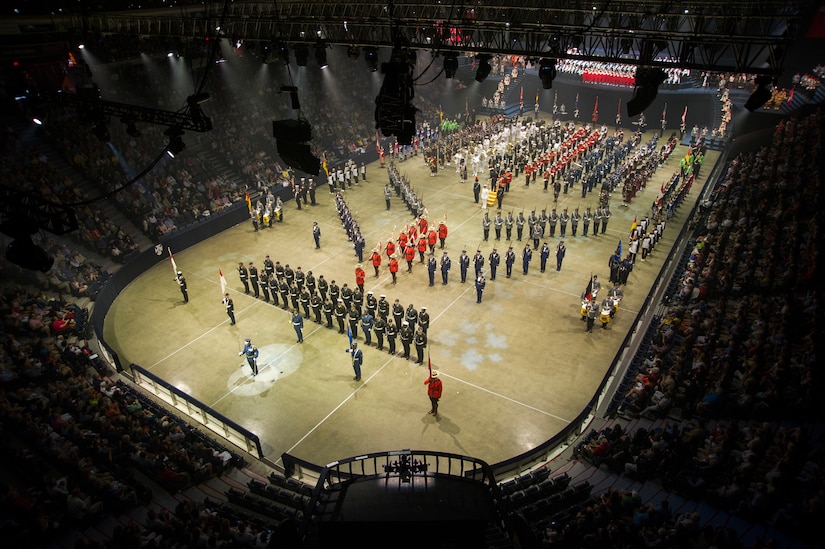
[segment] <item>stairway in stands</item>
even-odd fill
[[[206,178],[219,177],[223,178],[227,181],[232,181],[236,183],[239,189],[244,189],[249,185],[250,189],[255,188],[255,183],[252,178],[244,175],[239,167],[229,163],[224,156],[220,153],[220,149],[213,149],[209,140],[204,139],[187,148],[186,153],[188,155],[199,157],[198,169],[192,174],[196,178]]]
[[[47,157],[49,165],[57,172],[66,175],[81,191],[83,197],[90,198],[102,195],[102,190],[84,174],[71,165],[65,157],[40,128],[32,128],[32,123],[25,119],[17,117],[5,117],[0,123],[20,135],[20,145],[25,148],[33,146]],[[129,234],[142,251],[153,245],[146,235],[119,210],[114,199],[96,201],[91,207],[99,208],[110,220]],[[88,247],[83,247],[83,254],[98,263],[110,272],[114,272],[120,265],[110,257],[99,253]],[[77,220],[82,223],[82,219]]]

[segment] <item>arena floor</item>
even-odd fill
[[[472,256],[477,248],[487,257],[495,245],[503,258],[509,244],[506,240],[482,242],[482,209],[473,202],[472,183],[461,183],[453,165],[432,178],[420,155],[399,164],[436,223],[446,215],[449,234],[446,245],[453,262],[449,284],[429,286],[425,266],[416,262],[410,275],[403,260],[396,286],[392,286],[385,255],[379,278],[372,277],[372,267],[365,261],[366,290],[417,308],[426,306],[431,316],[428,351],[434,368],[439,370],[445,388],[438,417],[432,417],[426,391],[427,367],[364,345],[363,380],[354,382],[347,337],[305,318],[304,344],[298,344],[286,311],[244,293],[237,274],[237,263],[253,261],[261,269],[265,256],[353,287],[356,258],[338,219],[332,196],[322,184],[316,205],[297,210],[293,202],[287,205],[284,222],[254,233],[251,223],[241,224],[184,251],[175,251],[175,261],[188,280],[190,302],[184,304],[168,260],[139,276],[115,301],[105,321],[105,338],[126,363],[137,363],[259,435],[267,458],[277,462],[283,452],[320,464],[369,452],[403,448],[435,450],[473,456],[493,463],[518,455],[546,441],[576,417],[595,392],[632,323],[719,154],[709,150],[700,178],[683,206],[669,224],[659,245],[646,262],[636,261],[620,310],[608,328],[586,333],[580,318],[580,296],[593,272],[607,285],[607,260],[622,238],[625,246],[632,221],[647,214],[661,184],[675,173],[687,147],[679,146],[647,187],[628,207],[621,207],[619,195],[610,200],[612,216],[605,235],[572,238],[568,226],[567,253],[561,272],[556,272],[552,258],[546,273],[540,273],[537,252],[526,276],[521,273],[521,252],[526,242],[512,244],[518,257],[511,280],[504,277],[503,264],[495,281],[488,280],[482,303],[478,305],[472,283],[461,284],[457,260],[463,248]],[[375,162],[367,167],[367,181],[344,193],[367,241],[365,260],[376,243],[387,240],[413,219],[400,199],[393,198],[391,211],[385,209],[383,189],[388,173]],[[525,188],[520,176],[505,199],[503,211],[552,209],[554,197],[539,184]],[[260,348],[260,373],[255,378],[239,352],[247,336]],[[219,269],[224,273],[235,304],[237,324],[231,327],[220,298]],[[595,207],[597,195],[581,199],[579,186],[560,198],[557,209]],[[322,229],[321,249],[315,249],[310,229],[316,220]],[[553,251],[560,238],[546,239]]]

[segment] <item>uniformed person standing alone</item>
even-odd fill
[[[185,279],[181,271],[177,271],[175,279],[179,284],[180,290],[183,297],[184,303],[188,303],[189,299],[188,298],[187,284]]]
[[[257,359],[259,355],[259,351],[252,343],[250,338],[245,338],[245,345],[243,349],[239,354],[239,356],[245,356],[247,361],[250,366],[252,370],[252,375],[255,376],[258,374],[258,370]]]
[[[233,300],[230,297],[229,293],[226,293],[224,297],[223,302],[225,306],[227,315],[229,316],[231,322],[230,325],[235,325],[234,306]]]

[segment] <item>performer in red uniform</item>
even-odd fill
[[[448,233],[448,229],[445,221],[441,221],[439,225],[438,230],[438,237],[440,241],[440,249],[445,249],[445,243]]]

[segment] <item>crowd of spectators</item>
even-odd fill
[[[135,474],[137,470],[172,492],[222,473],[226,467],[237,465],[239,458],[125,384],[113,380],[108,369],[85,344],[85,327],[89,311],[44,291],[11,286],[0,291],[0,307],[5,334],[0,353],[0,428],[9,448],[3,457],[14,477],[5,476],[0,486],[4,539],[16,546],[39,546],[77,528],[82,528],[109,514],[117,514],[149,501],[152,492]]]
[[[816,165],[821,150],[822,114],[818,113],[802,119],[790,119],[777,125],[772,146],[737,157],[700,211],[701,217],[694,227],[696,241],[651,341],[648,357],[629,372],[635,376],[618,412],[621,416],[654,419],[653,427],[624,432],[620,424],[585,437],[577,449],[579,455],[614,471],[640,480],[659,479],[666,486],[753,520],[770,524],[799,536],[808,536],[825,503],[823,445],[816,430],[815,407],[816,322],[819,295],[814,286],[820,234],[817,212],[823,198],[817,175],[794,169],[801,165]]]
[[[95,203],[82,205],[89,197],[77,182],[73,181],[71,175],[57,168],[42,148],[23,139],[26,133],[22,132],[16,133],[9,128],[3,135],[3,154],[0,163],[0,185],[26,195],[31,195],[45,202],[72,206],[79,222],[79,230],[71,233],[70,237],[103,256],[122,263],[136,252],[138,247],[129,234],[110,219],[106,215]]]

